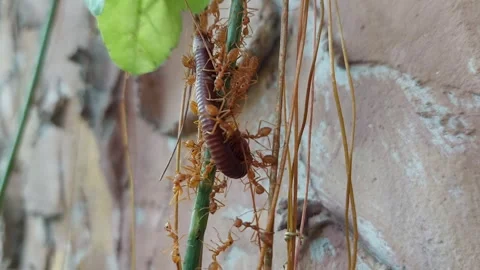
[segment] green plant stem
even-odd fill
[[[208,174],[207,178],[202,180],[199,186],[191,220],[187,244],[185,257],[183,265],[183,270],[191,270],[202,269],[202,260],[204,236],[207,226],[209,214],[210,195],[214,183],[216,171],[216,167],[214,165]],[[240,40],[242,28],[243,7],[242,0],[233,0],[230,9],[229,22],[226,45],[227,52],[236,47]],[[202,174],[209,165],[211,156],[208,148],[206,148],[203,155]]]
[[[226,46],[227,52],[238,46],[238,41],[239,43],[242,31],[243,8],[243,0],[233,0],[231,4],[229,15],[228,28]]]
[[[202,263],[203,241],[208,221],[209,213],[210,194],[214,183],[216,170],[214,165],[207,177],[200,182],[198,189],[198,191],[192,215],[187,244],[187,248],[185,258],[183,265],[183,269],[188,270],[201,269]],[[206,147],[203,158],[204,162],[202,166],[202,175],[210,163],[210,159],[211,157],[210,152]]]
[[[43,31],[40,50],[37,58],[33,76],[29,86],[25,102],[23,108],[19,125],[15,135],[13,145],[9,154],[8,157],[5,169],[0,180],[0,210],[3,209],[3,204],[8,183],[11,174],[13,170],[14,161],[21,143],[26,125],[35,90],[39,80],[43,66],[52,30],[58,2],[57,0],[52,0],[47,22]]]

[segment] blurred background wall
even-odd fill
[[[340,1],[340,8],[357,94],[358,125],[354,161],[354,181],[362,249],[358,269],[474,269],[480,262],[478,239],[480,232],[480,167],[478,131],[480,127],[480,2],[471,0],[445,1],[410,0],[400,1]],[[13,269],[129,269],[131,211],[118,116],[120,96],[120,72],[110,61],[92,18],[82,1],[64,0],[60,3],[41,81],[37,89],[26,132],[9,186],[3,214],[3,260]],[[157,182],[176,141],[162,134],[174,126],[178,113],[184,74],[180,58],[188,50],[192,31],[190,15],[185,13],[182,40],[167,63],[151,74],[130,80],[127,90],[128,124],[136,193],[137,261],[136,269],[174,269],[169,257],[171,242],[162,228],[171,214],[171,184],[167,181]],[[2,0],[0,6],[0,156],[4,160],[18,124],[19,113],[40,45],[39,39],[51,1],[45,0]],[[313,134],[311,200],[320,200],[335,216],[342,216],[346,181],[337,117],[330,88],[328,54],[324,36],[316,64],[314,128],[306,131]],[[257,83],[252,89],[240,121],[243,129],[256,130],[259,119],[272,122],[276,95],[278,42],[266,50],[264,64]],[[305,269],[343,269],[346,260],[343,230],[335,226],[325,226],[310,239],[302,264]],[[223,240],[233,219],[252,208],[249,192],[229,192],[227,207],[212,216],[206,238],[217,241],[216,227]],[[250,232],[243,232],[233,248],[220,257],[225,269],[253,269],[258,252],[250,241]],[[289,52],[287,67],[287,87],[293,88],[299,1],[291,1]],[[311,3],[301,87],[305,87],[313,52],[314,7]],[[347,124],[351,122],[347,83],[342,63],[336,61]],[[287,258],[282,232],[275,236],[275,269],[280,269]],[[181,204],[180,235],[187,233],[191,211],[191,202]],[[261,31],[265,18],[256,17],[252,22],[253,31]],[[244,185],[238,181],[231,184],[230,190],[244,190]],[[306,164],[306,143],[301,150],[300,163]],[[263,1],[251,0],[250,5],[262,9]],[[204,251],[204,261],[210,262],[210,253]],[[271,34],[268,38],[277,40],[279,35]]]

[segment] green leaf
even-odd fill
[[[104,6],[104,0],[84,0],[85,3],[87,7],[92,14],[92,15],[97,16],[101,14],[103,10]]]
[[[161,65],[169,56],[172,50],[177,46],[181,32],[182,26],[182,21],[181,12],[172,5],[173,0],[106,0],[104,9],[102,14],[97,17],[98,27],[111,58],[121,69],[135,75],[139,75],[153,71]],[[177,5],[185,2],[177,0]]]

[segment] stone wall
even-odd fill
[[[339,1],[346,42],[356,90],[357,126],[353,173],[361,243],[357,269],[474,269],[480,261],[478,242],[480,231],[479,167],[480,89],[480,1],[433,2],[424,0],[389,1]],[[131,251],[129,229],[132,219],[118,122],[119,72],[108,59],[88,12],[78,1],[61,1],[46,67],[10,188],[4,217],[6,226],[4,257],[20,259],[15,263],[21,269],[57,269],[64,264],[77,269],[129,269]],[[166,63],[155,72],[129,83],[127,91],[130,146],[135,179],[137,240],[137,269],[175,269],[169,258],[171,242],[162,228],[171,217],[171,184],[165,180],[158,182],[175,140],[161,134],[173,128],[178,115],[184,72],[179,60],[189,46],[191,25],[190,15],[186,14],[181,44]],[[309,198],[313,205],[321,205],[324,214],[336,222],[325,223],[322,215],[312,218],[309,224],[311,229],[302,254],[302,269],[345,269],[346,255],[342,218],[345,198],[346,179],[339,125],[331,88],[326,40],[323,35],[316,66],[314,116],[312,134],[312,181]],[[38,48],[37,40],[49,1],[24,1],[2,1],[0,21],[3,64],[0,70],[0,135],[11,139],[22,97],[18,90],[26,87]],[[278,48],[264,45],[265,61],[240,118],[240,129],[256,131],[259,120],[273,122],[276,95]],[[251,195],[241,181],[232,181],[224,207],[210,218],[206,239],[218,242],[217,230],[223,241],[236,215],[247,221],[252,217]],[[257,263],[258,250],[250,240],[252,230],[237,234],[235,246],[218,257],[224,269],[252,269]],[[287,65],[287,87],[290,96],[294,78],[299,2],[292,0]],[[314,25],[319,23],[311,5],[300,87],[302,105],[313,52]],[[351,122],[351,108],[344,65],[337,60],[336,71],[348,132]],[[275,235],[275,269],[281,269],[286,259],[286,245],[281,231]],[[181,205],[180,236],[188,232],[192,203],[184,201]],[[300,198],[304,188],[307,148],[305,135],[300,154]],[[254,33],[270,26],[257,16],[252,23]],[[267,31],[269,37],[278,45],[278,25]],[[0,138],[0,153],[4,153],[8,140]],[[211,255],[207,250],[204,254],[205,266],[211,261]],[[255,202],[261,207],[266,198],[260,195]],[[335,27],[335,48],[339,49],[339,37]],[[261,1],[251,0],[251,6],[261,8]],[[185,248],[185,238],[181,239],[181,249]],[[166,174],[173,174],[172,165]]]

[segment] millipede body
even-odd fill
[[[193,46],[196,70],[196,98],[198,106],[199,116],[199,122],[203,131],[206,144],[210,150],[212,159],[215,163],[218,170],[228,177],[238,179],[246,175],[248,170],[248,158],[246,158],[250,153],[248,143],[245,139],[241,137],[240,133],[237,129],[233,135],[226,141],[221,128],[217,128],[212,132],[217,120],[212,119],[209,115],[206,108],[209,104],[217,106],[217,102],[211,100],[219,98],[214,89],[214,85],[216,74],[213,62],[209,55],[209,51],[213,53],[213,45],[205,34],[197,32],[194,38]]]

